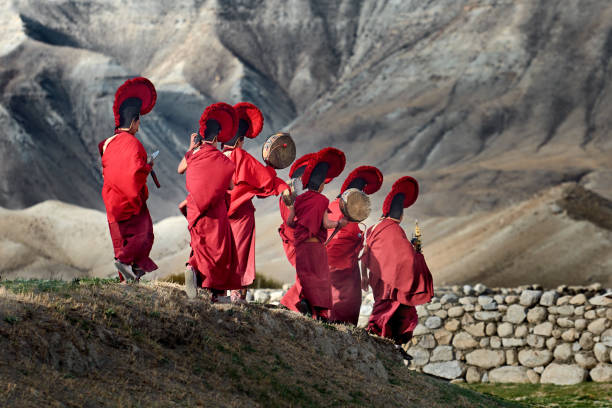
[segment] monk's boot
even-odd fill
[[[407,353],[405,349],[400,345],[399,344],[395,344],[395,348],[399,351],[402,356],[405,365],[409,365],[413,359],[413,357]]]
[[[141,277],[143,277],[146,273],[146,272],[136,265],[134,265],[133,264],[132,269],[135,275],[135,281],[138,282],[140,281]]]
[[[125,264],[116,259],[114,262],[114,264],[117,269],[121,274],[125,280],[126,281],[132,281],[136,280],[136,276],[133,271],[131,265]]]
[[[187,266],[185,270],[185,290],[186,294],[189,299],[194,299],[197,295],[197,279],[195,270],[191,266]]]
[[[309,303],[306,299],[302,299],[296,306],[299,312],[304,315],[312,317],[312,311]]]

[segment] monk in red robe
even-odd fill
[[[328,243],[326,247],[330,271],[332,298],[331,320],[335,322],[349,323],[357,326],[362,298],[361,293],[361,276],[359,268],[359,254],[363,247],[363,233],[357,222],[349,222],[346,227],[341,229]],[[360,166],[351,172],[343,184],[339,196],[329,205],[329,220],[336,221],[343,217],[340,207],[340,197],[346,190],[354,188],[362,191],[367,194],[372,194],[379,190],[383,181],[383,175],[377,168],[369,166]]]
[[[433,294],[433,279],[422,254],[416,251],[400,225],[403,215],[403,210],[414,203],[418,195],[418,183],[411,177],[404,177],[395,182],[383,205],[383,216],[379,222],[366,231],[366,244],[362,258],[362,288],[367,291],[368,283],[372,288],[375,301],[367,328],[370,332],[393,340],[402,352],[400,345],[412,339],[412,333],[418,322],[415,306],[429,302]],[[369,279],[366,273],[370,270]]]
[[[242,277],[242,289],[231,291],[231,302],[244,303],[246,298],[246,287],[252,284],[255,278],[255,208],[251,199],[256,196],[261,198],[279,194],[288,187],[285,182],[276,176],[276,172],[272,167],[263,165],[243,148],[245,138],[255,138],[261,131],[263,127],[263,115],[255,105],[245,102],[234,105],[238,120],[238,130],[233,138],[223,145],[223,152],[232,161],[236,167],[233,178],[234,187],[230,193],[230,202],[228,211],[229,221],[236,244],[238,256],[238,270]]]
[[[152,83],[146,78],[138,77],[125,82],[116,92],[113,108],[115,119],[115,135],[101,142],[98,147],[101,156],[104,180],[102,192],[102,196],[106,209],[109,228],[115,255],[115,264],[121,281],[128,280],[138,280],[146,273],[154,270],[158,267],[149,256],[154,240],[152,221],[146,203],[148,198],[147,179],[152,170],[153,162],[149,160],[142,144],[135,136],[139,129],[141,115],[146,114],[152,110],[156,101],[156,92]]]
[[[186,211],[192,249],[185,275],[185,284],[187,296],[192,299],[197,296],[197,287],[211,290],[214,303],[229,290],[242,288],[241,276],[238,270],[238,260],[236,248],[227,213],[226,193],[233,188],[232,178],[236,166],[217,149],[217,141],[227,141],[236,133],[237,119],[233,107],[224,103],[217,103],[206,108],[200,120],[199,135],[192,135],[191,147],[179,165],[178,173],[186,172],[186,186],[188,193],[186,201]]]
[[[287,206],[282,197],[279,197],[279,208],[281,217],[283,221],[278,230],[279,234],[281,238],[284,250],[291,265],[295,267],[294,229],[286,224],[291,209]],[[292,165],[289,172],[290,183],[293,187],[292,195],[299,196],[303,191],[302,190],[301,177],[305,170],[310,159],[315,156],[316,153],[308,153],[295,161]]]
[[[337,149],[327,148],[317,153],[315,157],[310,159],[302,177],[302,182],[307,191],[298,196],[290,210],[287,220],[287,224],[295,228],[294,235],[294,240],[296,255],[296,284],[297,290],[291,290],[280,300],[282,304],[292,310],[311,315],[316,319],[329,320],[329,310],[332,306],[330,277],[326,251],[324,245],[327,235],[327,229],[346,226],[347,221],[343,218],[338,221],[330,221],[327,216],[329,201],[325,196],[321,194],[326,179],[337,177],[343,170],[345,163],[345,155]],[[292,295],[297,291],[299,298],[298,302]]]

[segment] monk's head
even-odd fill
[[[401,221],[403,217],[404,204],[405,198],[405,194],[401,193],[397,193],[393,198],[390,208],[389,213],[385,216]]]
[[[204,142],[216,145],[218,136],[221,130],[221,125],[217,120],[213,119],[208,119],[206,122],[206,128],[204,134]]]
[[[308,189],[320,192],[322,192],[324,187],[325,181],[329,168],[329,164],[325,162],[317,163],[311,173],[307,186]]]
[[[119,124],[118,129],[125,130],[134,135],[139,129],[139,124],[140,112],[142,104],[142,100],[139,98],[127,98],[121,105],[119,108]]]

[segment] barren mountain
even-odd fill
[[[150,207],[156,219],[177,213],[174,207],[184,193],[184,181],[174,169],[202,110],[209,103],[220,100],[232,103],[247,99],[262,107],[266,121],[264,135],[284,127],[293,133],[300,154],[332,144],[347,151],[348,170],[365,163],[381,166],[390,181],[393,175],[411,173],[420,179],[423,194],[414,210],[431,215],[461,215],[520,202],[541,189],[567,181],[576,181],[608,197],[612,196],[612,139],[608,134],[611,122],[607,109],[611,102],[612,6],[608,1],[509,1],[505,0],[359,1],[210,1],[60,0],[12,0],[0,4],[0,150],[0,206],[18,209],[51,198],[102,210],[100,195],[101,181],[96,143],[113,132],[112,100],[115,89],[128,77],[142,74],[152,79],[160,93],[155,111],[143,119],[141,137],[147,149],[162,149],[156,168],[164,188],[152,191]],[[250,144],[254,153],[264,139]]]

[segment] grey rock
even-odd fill
[[[584,330],[587,326],[587,320],[583,319],[578,319],[574,321],[574,326],[576,329],[576,330],[580,331]]]
[[[459,298],[458,297],[456,294],[452,293],[447,293],[441,297],[440,302],[443,305],[448,304],[457,303]]]
[[[574,365],[551,363],[545,369],[541,376],[540,381],[543,384],[570,385],[578,384],[585,381],[588,372],[578,365]]]
[[[480,295],[482,296],[478,296],[477,300],[479,305],[483,306],[494,302],[494,300],[492,297],[488,296]]]
[[[465,311],[468,312],[473,312],[476,308],[477,307],[473,304],[467,304],[463,305]]]
[[[530,307],[539,302],[540,299],[542,295],[542,291],[538,290],[524,290],[521,294],[519,302],[522,306]]]
[[[479,347],[483,349],[488,348],[490,344],[490,340],[488,337],[484,337],[479,340]]]
[[[486,304],[482,306],[482,309],[485,311],[493,311],[498,309],[498,307],[497,303],[493,302]]]
[[[474,292],[478,295],[480,295],[486,292],[487,290],[487,288],[484,284],[480,283],[479,283],[474,286]]]
[[[580,352],[582,353],[576,353],[574,356],[576,363],[581,367],[586,369],[590,369],[596,366],[598,362],[592,353],[584,352]]]
[[[515,337],[520,338],[526,337],[526,336],[528,333],[528,327],[525,325],[520,325],[516,327],[514,334]]]
[[[490,347],[494,349],[498,349],[501,348],[502,343],[500,338],[496,336],[494,336],[490,338]]]
[[[517,354],[515,350],[513,349],[507,349],[509,350],[505,350],[506,362],[507,365],[517,365]]]
[[[579,333],[573,328],[572,328],[565,331],[561,334],[561,338],[565,341],[567,342],[571,342],[579,338]]]
[[[430,331],[425,325],[418,323],[413,332],[413,336],[421,336],[430,333]]]
[[[582,333],[580,337],[579,343],[582,349],[587,350],[592,350],[592,347],[593,349],[595,343],[593,334],[587,331]]]
[[[546,341],[546,347],[548,350],[552,350],[556,347],[558,342],[556,338],[552,337],[549,337]]]
[[[529,376],[528,378],[527,373],[528,369],[524,367],[514,366],[504,366],[491,370],[489,373],[489,381],[493,383],[530,383]]]
[[[270,302],[279,302],[282,298],[284,296],[284,292],[281,290],[277,290],[279,291],[274,291],[270,292]]]
[[[555,291],[547,291],[542,294],[542,295],[540,299],[540,304],[543,306],[550,306],[555,305],[558,298],[558,293]]]
[[[563,328],[569,328],[574,327],[574,321],[566,317],[561,317],[557,319],[557,325]]]
[[[448,314],[446,310],[438,310],[433,313],[434,315],[442,319],[446,319],[448,316]]]
[[[429,329],[436,329],[441,327],[442,325],[442,320],[440,317],[436,316],[431,316],[427,318],[425,322],[425,326]]]
[[[540,380],[540,375],[535,370],[528,370],[527,372],[527,376],[531,384],[538,384]]]
[[[502,351],[498,351],[482,349],[478,349],[466,354],[466,361],[468,364],[482,368],[488,369],[501,366],[505,363],[505,353]]]
[[[485,334],[488,336],[492,336],[497,333],[495,332],[497,331],[496,329],[497,327],[495,323],[491,322],[488,322],[485,329]]]
[[[439,303],[431,303],[427,305],[426,308],[429,311],[435,311],[441,309],[442,305]]]
[[[612,297],[602,296],[595,296],[591,298],[590,298],[588,302],[592,305],[597,306],[608,306],[612,305]]]
[[[446,322],[444,326],[447,331],[453,332],[457,331],[461,326],[461,324],[459,320],[457,319],[451,319]]]
[[[579,316],[580,316],[584,315],[585,311],[585,306],[576,306],[574,310],[574,315]]]
[[[436,342],[433,335],[429,334],[426,334],[421,337],[419,341],[418,346],[419,346],[425,349],[431,349],[435,347],[436,346]]]
[[[600,342],[608,347],[612,347],[612,329],[608,329],[601,333],[600,338]]]
[[[432,375],[450,380],[455,379],[461,377],[464,371],[464,365],[460,361],[454,360],[453,361],[443,362],[429,363],[423,367],[423,372]]]
[[[439,329],[434,332],[434,336],[438,345],[446,345],[450,344],[451,341],[453,336],[453,333],[445,329]]]
[[[417,305],[416,308],[417,314],[419,317],[420,318],[429,316],[429,313],[425,305]]]
[[[572,297],[569,301],[570,304],[573,305],[582,305],[586,303],[587,301],[586,297],[584,294],[580,293]]]
[[[505,303],[509,305],[511,305],[516,303],[519,301],[519,297],[515,295],[509,295],[505,297]]]
[[[558,306],[557,309],[556,308],[558,314],[564,316],[570,316],[574,314],[574,306],[572,305],[561,305],[563,306]]]
[[[504,304],[504,300],[505,298],[504,296],[500,294],[497,294],[493,296],[494,301],[499,304]]]
[[[472,286],[470,285],[464,285],[462,289],[464,295],[469,296],[473,295],[475,292]]]
[[[522,323],[525,320],[526,316],[525,309],[523,306],[517,305],[511,305],[508,309],[506,313],[506,320],[511,323],[518,324]]]
[[[610,354],[607,347],[603,344],[602,343],[598,343],[594,345],[593,350],[595,358],[600,362],[605,363],[610,362]]]
[[[556,305],[559,306],[568,305],[570,300],[572,296],[566,295],[567,296],[562,296],[557,299]]]
[[[600,363],[594,368],[590,371],[590,375],[591,379],[595,382],[601,383],[612,382],[612,365]]]
[[[261,290],[255,290],[254,295],[254,301],[258,303],[266,303],[270,300],[270,296],[268,292],[268,291],[259,289]]]
[[[548,350],[533,350],[525,349],[518,352],[518,359],[520,363],[524,366],[532,368],[540,366],[544,366],[551,362],[553,358],[553,354]]]
[[[417,346],[413,346],[407,350],[408,354],[413,357],[412,365],[417,367],[421,367],[425,365],[429,362],[429,358],[430,356],[427,350]]]
[[[496,321],[500,320],[502,316],[501,313],[492,311],[483,311],[481,312],[476,312],[474,316],[476,320],[485,321],[485,322]]]
[[[469,297],[463,297],[459,299],[459,303],[463,305],[473,304],[477,302],[477,298],[475,297],[467,296]]]
[[[453,350],[451,346],[438,346],[432,351],[430,359],[431,362],[449,361],[453,360]]]
[[[557,346],[554,350],[553,355],[555,359],[561,362],[565,362],[566,361],[571,357],[573,353],[572,352],[571,344],[566,343],[562,343]]]
[[[597,318],[597,315],[595,310],[590,310],[585,312],[584,317],[589,320],[592,320]]]

